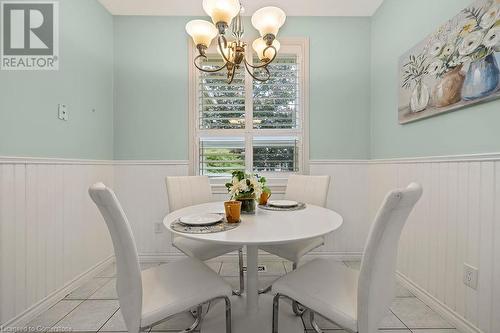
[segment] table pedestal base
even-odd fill
[[[258,296],[258,307],[256,312],[247,311],[245,296],[235,296],[231,297],[232,315],[232,333],[272,333],[272,315],[273,295],[263,294]],[[201,323],[201,333],[225,333],[225,307],[224,302],[217,302],[216,304],[212,304],[208,313]],[[282,298],[280,301],[279,326],[279,331],[289,333],[303,333],[304,329],[301,318],[293,314],[291,304]]]

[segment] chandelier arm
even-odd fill
[[[247,63],[247,61],[244,61],[245,67],[250,76],[254,79],[260,82],[265,82],[269,80],[271,76],[268,67],[264,66],[260,67],[257,68],[263,68],[263,70],[265,70],[267,77],[265,78],[260,78],[256,76],[250,68],[250,67],[254,68],[256,68]]]
[[[275,60],[277,56],[277,51],[275,47],[271,45],[272,46],[268,46],[264,49],[263,53],[264,55],[266,51],[271,48],[275,51],[273,58],[264,63],[257,65],[253,65],[249,64],[245,59],[245,64],[255,69],[263,68],[267,68],[267,66]]]
[[[226,65],[229,63],[234,65],[234,63],[229,60],[226,56],[224,50],[225,49],[227,49],[227,40],[224,35],[219,35],[218,40],[218,45],[220,53],[226,63]],[[221,39],[224,43],[224,47],[222,47]],[[231,51],[232,50],[228,51],[231,52]]]
[[[207,56],[202,54],[200,55],[198,55],[194,60],[194,64],[197,69],[204,72],[209,73],[215,73],[220,71],[227,67],[227,63],[226,63],[221,67],[213,70],[205,69],[199,66],[197,62],[198,59],[202,58],[207,59]]]
[[[228,73],[228,78],[227,83],[230,84],[232,83],[235,77],[236,66],[233,66],[232,70],[229,72]]]

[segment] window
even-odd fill
[[[276,178],[285,177],[287,173],[303,173],[307,164],[308,146],[306,131],[307,127],[308,52],[306,40],[282,40],[279,55],[269,67],[271,79],[266,82],[256,81],[241,68],[231,85],[226,84],[226,70],[215,73],[200,72],[191,64],[190,87],[190,130],[191,146],[190,156],[192,173],[214,177],[228,177],[232,170],[242,170],[257,173]],[[207,52],[208,58],[202,64],[203,68],[211,69],[221,66],[223,62],[215,49]],[[191,54],[197,51],[191,47]],[[257,57],[253,61],[258,62]]]

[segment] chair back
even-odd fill
[[[213,201],[210,183],[208,176],[178,176],[174,177],[166,177],[166,182],[169,210],[171,212],[185,207],[209,202]]]
[[[422,187],[418,184],[412,183],[405,189],[394,190],[389,192],[377,214],[371,228],[365,248],[361,265],[358,286],[358,332],[363,333],[377,332],[378,326],[386,312],[393,298],[398,246],[401,233],[409,215],[422,195]]]
[[[330,180],[330,176],[320,176],[298,175],[290,175],[288,179],[285,195],[285,198],[289,200],[293,200],[310,204],[322,207],[326,207]]]
[[[112,241],[116,258],[117,277],[116,286],[120,306],[127,328],[129,332],[139,332],[141,322],[142,304],[142,283],[138,255],[135,242],[130,225],[124,212],[114,192],[101,183],[97,183],[89,188],[89,195],[97,206],[107,225]]]

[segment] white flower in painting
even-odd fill
[[[483,43],[483,45],[489,48],[493,48],[500,47],[500,26],[496,26],[489,30],[489,31],[484,38]]]
[[[449,62],[449,66],[453,68],[458,66],[462,64],[463,63],[463,59],[459,57],[456,57]]]
[[[460,54],[460,55],[465,56],[472,54],[481,44],[483,40],[483,32],[479,31],[475,31],[466,36],[463,40],[458,49]]]
[[[466,64],[472,62],[472,57],[468,56],[464,57],[461,58],[461,63],[464,64]]]
[[[457,35],[461,35],[459,36],[464,37],[473,31],[477,28],[477,21],[475,20],[470,20],[458,27],[458,32],[455,34]]]
[[[444,67],[444,63],[440,60],[436,60],[438,61],[434,61],[429,67],[429,75],[437,75],[441,73]]]
[[[495,4],[481,17],[480,26],[484,29],[488,29],[495,24],[495,23],[499,18],[500,20],[500,6],[499,4]]]
[[[433,44],[430,49],[430,55],[435,57],[440,55],[444,45],[440,42],[437,42]]]
[[[448,44],[443,48],[442,53],[443,56],[448,57],[452,55],[455,51],[455,45],[450,43],[451,44]]]

